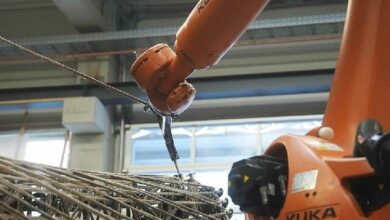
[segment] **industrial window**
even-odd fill
[[[131,137],[132,141],[132,160],[134,165],[159,164],[170,164],[171,162],[169,155],[165,147],[165,144],[161,132],[158,128],[134,128],[132,132],[133,133]],[[189,127],[181,127],[179,128],[175,128],[171,131],[175,137],[175,145],[180,156],[180,163],[186,163],[190,161],[190,149],[192,137],[192,133]]]
[[[195,162],[212,162],[235,161],[240,159],[243,157],[247,157],[256,154],[256,147],[258,144],[258,126],[249,124],[224,124],[226,125],[196,126],[195,137]]]
[[[17,151],[17,147],[20,140],[19,138],[19,134],[15,134],[4,133],[0,134],[0,155],[4,157],[12,158],[16,158]]]
[[[54,166],[61,167],[67,167],[69,152],[69,148],[68,144],[65,140],[65,131],[61,129],[62,130],[46,131],[48,130],[31,131],[24,133],[15,132],[13,133],[0,133],[0,155],[8,158],[20,160]]]
[[[59,133],[44,133],[34,134],[28,135],[25,148],[24,160],[30,162],[38,163],[48,165],[60,167],[67,167],[67,156],[68,154],[66,145],[64,131]]]
[[[303,135],[313,128],[321,125],[321,121],[319,120],[301,120],[299,121],[287,121],[275,122],[265,123],[261,124],[261,145],[265,148],[269,146],[272,142],[273,141],[280,136],[286,134]]]
[[[174,136],[175,144],[180,157],[178,161],[184,169],[190,171],[203,169],[208,169],[211,163],[214,168],[226,168],[230,166],[232,162],[255,155],[263,153],[266,149],[277,137],[287,134],[292,134],[301,135],[313,128],[321,125],[321,116],[308,116],[304,117],[275,118],[271,119],[249,119],[243,120],[221,121],[186,123],[175,123],[172,132]],[[135,173],[149,172],[158,169],[162,172],[167,172],[173,168],[160,130],[155,123],[151,125],[137,125],[131,126],[127,136],[129,141],[127,145],[129,155],[124,155],[128,158],[125,169],[130,170]]]

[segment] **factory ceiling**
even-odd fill
[[[72,0],[63,1],[59,0],[0,0],[2,35],[11,38],[44,54],[63,54],[86,53],[119,50],[142,50],[157,43],[163,42],[173,45],[175,40],[175,34],[187,15],[196,3],[196,0],[104,0],[86,0],[82,1]],[[300,40],[313,38],[317,39],[328,38],[337,38],[342,32],[346,4],[346,0],[272,0],[266,10],[250,27],[240,40],[237,46],[260,44],[270,40],[279,39],[289,40],[294,39]],[[26,55],[0,43],[0,57],[5,58],[21,57]],[[50,15],[50,19],[43,17]]]
[[[248,104],[253,102],[252,98],[259,96],[280,95],[321,94],[318,100],[311,99],[317,105],[301,111],[303,113],[322,113],[326,100],[326,94],[329,90],[345,19],[347,0],[271,0],[267,8],[252,24],[228,54],[213,68],[193,74],[190,79],[200,88],[197,100],[201,100],[201,109],[208,109],[213,104],[206,100],[225,98],[248,98]],[[166,43],[173,46],[176,32],[198,0],[39,0],[38,0],[0,0],[0,34],[40,53],[57,59],[76,68],[80,60],[102,55],[112,55],[118,64],[115,70],[118,74],[117,81],[112,81],[115,85],[141,95],[131,77],[125,77],[136,54],[158,43]],[[72,96],[96,95],[107,103],[121,104],[128,103],[113,96],[107,96],[107,92],[85,87],[71,73],[59,72],[52,67],[46,66],[30,56],[0,42],[0,103],[5,101],[43,98],[60,98]],[[257,103],[250,115],[258,116]],[[289,101],[294,99],[282,97],[289,107],[293,105]],[[280,115],[287,114],[288,108],[283,105]],[[229,93],[226,92],[226,82],[231,86]],[[306,96],[302,100],[309,101]]]

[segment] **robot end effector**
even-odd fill
[[[241,1],[233,0],[215,1],[209,0],[200,0],[191,13],[176,35],[175,52],[165,44],[159,44],[149,49],[140,56],[132,66],[131,72],[138,84],[147,94],[154,109],[164,115],[178,115],[185,111],[191,104],[195,96],[196,91],[194,87],[186,81],[187,77],[196,70],[201,69],[205,69],[217,63],[239,38],[243,34],[250,23],[254,20],[267,4],[270,0],[248,0],[243,5]]]
[[[131,69],[133,76],[138,84],[148,96],[155,110],[165,115],[176,115],[181,113],[188,108],[194,99],[196,90],[192,85],[186,82],[185,78],[193,72],[194,70],[192,66],[181,62],[177,56],[169,46],[165,44],[157,44],[142,54],[133,65]]]

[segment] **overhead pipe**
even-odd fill
[[[118,51],[113,51],[97,52],[87,53],[67,54],[60,54],[52,56],[50,57],[57,60],[82,59],[80,58],[83,58],[96,57],[101,56],[120,55],[136,53],[136,50],[120,50]],[[39,61],[41,60],[36,57],[32,56],[21,56],[17,57],[5,58],[0,58],[0,64],[3,62],[24,62]]]

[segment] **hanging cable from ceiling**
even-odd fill
[[[94,83],[107,89],[129,98],[138,103],[142,104],[146,106],[149,106],[148,102],[137,97],[117,88],[112,86],[97,79],[81,72],[66,65],[57,61],[25,47],[5,38],[1,36],[0,37],[0,41],[1,41],[19,50],[30,54],[43,60],[60,68],[73,73],[83,78],[84,79]]]

